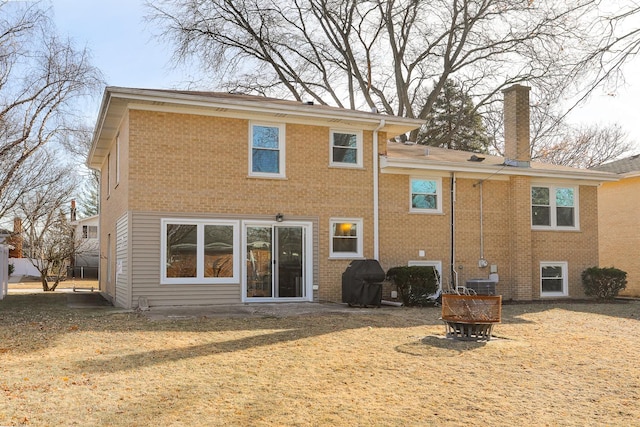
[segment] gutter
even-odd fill
[[[381,160],[382,173],[397,173],[402,170],[419,170],[466,173],[482,174],[492,176],[524,176],[574,180],[591,181],[595,184],[602,182],[612,182],[617,181],[621,178],[614,173],[600,172],[596,172],[589,170],[576,169],[570,170],[561,170],[529,168],[506,167],[503,165],[492,164],[486,165],[470,165],[460,162],[442,161],[432,160],[428,161],[402,158],[393,158],[383,157]]]
[[[379,124],[373,131],[373,186],[373,205],[374,249],[374,259],[379,260],[379,149],[378,144],[379,138],[378,131],[385,126],[385,119],[381,119]]]

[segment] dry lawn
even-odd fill
[[[113,309],[68,309],[65,294],[9,295],[0,305],[0,425],[81,426],[410,426],[442,425],[535,426],[638,425],[640,418],[640,302],[600,304],[577,303],[504,305],[502,323],[494,328],[496,338],[489,343],[459,342],[445,339],[439,309],[384,308],[376,310],[353,309],[349,314],[320,314],[285,317],[198,318],[153,320],[139,314],[117,312]]]

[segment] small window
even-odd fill
[[[239,275],[238,270],[239,249],[238,240],[238,225],[236,221],[177,220],[162,220],[162,283],[169,284],[229,283],[237,283]]]
[[[116,153],[116,158],[115,162],[116,162],[115,166],[116,172],[116,185],[118,185],[120,181],[120,143],[119,136],[117,136],[116,139],[115,151]]]
[[[107,188],[106,191],[108,197],[110,195],[111,185],[111,177],[110,173],[111,163],[111,155],[109,154],[107,155],[106,170],[106,184]]]
[[[542,229],[546,228],[557,229],[578,229],[577,207],[578,205],[577,198],[577,189],[573,187],[549,186],[533,186],[531,189],[531,203],[532,227]]]
[[[431,213],[442,213],[441,190],[441,178],[410,178],[410,211],[414,212]]]
[[[333,130],[330,132],[331,146],[331,166],[352,167],[362,167],[363,163],[362,148],[362,133],[360,132]]]
[[[251,176],[274,177],[285,177],[285,147],[284,126],[252,123],[250,130],[250,144],[249,173]]]
[[[568,266],[567,262],[541,262],[540,267],[541,297],[552,296],[568,296],[568,279],[567,274]]]
[[[330,248],[330,257],[335,258],[361,258],[363,255],[363,224],[362,219],[332,219],[330,222],[331,237]]]
[[[82,237],[85,239],[96,239],[98,238],[97,231],[98,226],[88,226],[84,225],[82,229]]]

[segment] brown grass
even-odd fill
[[[640,321],[640,302],[589,304],[579,303],[504,305],[501,323],[494,328],[495,339],[488,343],[456,342],[445,339],[439,309],[382,308],[373,312],[355,309],[349,314],[322,314],[285,317],[198,318],[153,321],[136,313],[119,313],[111,309],[68,309],[64,293],[31,295],[9,295],[0,305],[0,425],[163,426],[300,426],[551,425],[634,425],[640,418]]]

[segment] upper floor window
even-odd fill
[[[98,227],[96,226],[90,226],[84,225],[82,228],[82,235],[83,239],[97,239],[98,235],[97,231]]]
[[[532,186],[531,191],[532,217],[532,227],[537,228],[578,229],[578,196],[576,187],[564,186]]]
[[[363,163],[362,144],[362,133],[360,132],[351,131],[331,130],[330,134],[331,144],[331,165],[334,166],[357,167],[362,167]]]
[[[115,162],[116,176],[116,180],[115,184],[117,185],[120,181],[120,141],[119,136],[116,137],[115,152],[116,157]]]
[[[414,212],[435,213],[442,213],[441,188],[441,178],[411,178],[410,182],[411,202],[410,211]]]
[[[249,174],[252,176],[275,177],[285,177],[285,130],[283,125],[277,125],[252,123],[250,127],[250,145]]]
[[[331,239],[330,244],[330,257],[337,258],[358,258],[363,256],[363,224],[362,219],[337,219],[333,218],[330,222]]]
[[[111,166],[111,153],[107,154],[106,171],[106,182],[107,190],[106,192],[108,197],[110,195],[111,189],[111,174],[110,170]]]

